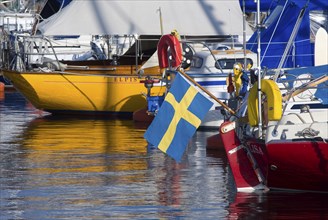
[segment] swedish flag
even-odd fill
[[[212,107],[213,103],[199,91],[197,89],[194,85],[191,84],[178,72],[165,99],[156,116],[144,134],[144,138],[151,144],[157,147],[162,151],[176,160],[180,162],[183,154],[187,146],[189,141],[196,131],[207,112]]]

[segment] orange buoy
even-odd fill
[[[206,149],[211,150],[224,150],[224,146],[221,138],[219,133],[214,135],[213,135],[207,138],[207,140]]]
[[[3,93],[5,89],[5,84],[1,82],[0,83],[0,93]]]

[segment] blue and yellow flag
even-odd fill
[[[202,120],[213,104],[210,100],[201,93],[195,86],[191,84],[178,72],[167,95],[156,116],[144,134],[144,138],[151,144],[159,148],[159,149],[173,158],[180,163],[183,154],[187,146],[189,141],[192,137],[201,123]]]

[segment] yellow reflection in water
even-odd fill
[[[142,170],[147,169],[147,143],[143,137],[145,129],[139,129],[135,127],[132,121],[112,120],[85,120],[64,118],[60,119],[54,119],[40,118],[33,121],[29,124],[22,138],[22,147],[27,151],[27,161],[30,161],[33,167],[30,171],[34,173],[44,174],[47,173],[72,172],[95,172],[128,171]]]

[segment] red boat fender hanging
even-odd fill
[[[233,84],[232,75],[230,72],[227,79],[227,86],[228,84],[227,88],[227,92],[231,94],[232,93],[233,93],[235,89]]]
[[[0,83],[0,93],[3,93],[5,89],[5,84],[1,82]]]
[[[160,68],[165,68],[169,67],[168,52],[168,47],[170,47],[171,54],[172,58],[171,63],[172,67],[177,67],[181,64],[182,60],[182,51],[180,43],[178,39],[175,35],[169,34],[165,35],[163,35],[160,39],[157,46],[158,57],[159,65]]]

